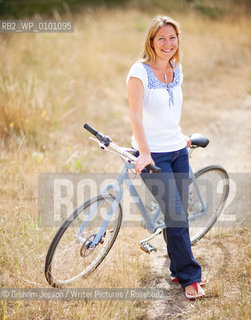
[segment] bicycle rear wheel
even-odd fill
[[[114,202],[114,197],[109,194],[107,195],[100,195],[87,201],[73,212],[65,221],[56,234],[52,241],[47,253],[45,267],[45,276],[49,284],[54,287],[62,287],[71,283],[79,278],[87,275],[96,269],[106,256],[114,243],[118,234],[121,225],[122,217],[122,209],[120,203],[116,208],[109,223],[98,244],[93,248],[90,246],[96,235],[109,210]],[[92,218],[88,219],[88,223],[79,236],[78,234],[84,220],[90,212],[94,212]]]
[[[217,220],[223,209],[229,193],[229,180],[227,172],[222,167],[213,165],[201,169],[194,174],[199,191],[199,195],[196,189],[195,185],[191,179],[189,189],[189,198],[188,211],[189,227],[191,242],[193,244],[200,240],[213,226]]]

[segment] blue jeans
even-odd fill
[[[195,282],[201,282],[201,267],[195,260],[192,253],[189,232],[187,215],[189,188],[189,161],[187,147],[177,151],[162,153],[150,153],[156,165],[162,169],[162,173],[156,174],[150,174],[144,170],[141,172],[141,177],[158,202],[164,215],[166,225],[167,245],[167,249],[170,260],[170,268],[172,276],[177,277],[183,288]]]

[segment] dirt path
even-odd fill
[[[202,152],[197,151],[192,160],[195,167],[200,168],[202,163],[211,164],[216,163],[225,167],[234,181],[237,178],[236,172],[251,172],[251,164],[250,160],[251,150],[251,141],[250,137],[251,127],[251,95],[248,95],[245,100],[240,102],[238,108],[234,109],[221,111],[220,117],[211,130],[210,139],[210,148]],[[150,280],[147,286],[167,289],[168,293],[167,300],[161,301],[155,301],[151,303],[145,320],[201,319],[205,317],[196,314],[196,303],[192,303],[186,299],[180,286],[170,281],[169,264],[169,260],[164,246],[162,237],[154,239],[152,242],[158,249],[157,253],[152,253],[149,257],[149,261],[151,268]],[[233,246],[228,246],[212,238],[211,240],[206,237],[193,247],[193,251],[196,258],[202,265],[204,275],[209,279],[213,281],[215,275],[227,262],[230,255],[229,247],[233,250]],[[237,205],[240,214],[247,214],[247,210],[248,204],[240,196],[236,194],[232,196],[234,200],[240,200]],[[247,174],[240,176],[241,185],[247,193],[250,183]],[[233,212],[234,202],[228,206],[228,212]],[[241,195],[247,200],[250,197]],[[245,182],[242,177],[246,177]],[[238,183],[236,180],[237,186],[238,190]]]
[[[220,111],[220,115],[218,119],[214,124],[210,131],[210,142],[207,148],[201,152],[196,152],[196,156],[193,157],[192,161],[196,166],[200,167],[201,160],[209,164],[216,163],[225,167],[229,173],[240,172],[251,172],[251,163],[250,159],[251,151],[251,95],[247,95],[247,97],[243,100],[235,103],[236,108],[226,109]]]

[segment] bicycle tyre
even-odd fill
[[[189,227],[191,242],[192,245],[201,239],[206,235],[216,222],[222,211],[226,202],[229,192],[229,179],[228,175],[226,171],[223,167],[216,165],[212,165],[203,168],[199,170],[195,173],[195,178],[200,190],[202,198],[206,205],[207,213],[197,218],[193,211],[196,204],[196,202],[198,206],[199,200],[196,193],[197,199],[193,198],[193,182],[194,181],[190,180],[189,189],[189,200],[188,211]],[[218,192],[217,187],[220,187],[221,191],[222,192]]]
[[[64,222],[55,235],[49,247],[46,258],[45,267],[45,276],[48,283],[54,287],[61,287],[70,284],[81,277],[85,277],[95,270],[105,258],[112,247],[116,239],[121,226],[122,216],[122,209],[120,203],[112,215],[114,216],[115,213],[115,219],[111,220],[102,239],[103,243],[99,242],[94,249],[86,248],[83,242],[77,241],[76,236],[80,226],[71,226],[78,222],[82,223],[81,216],[87,211],[96,206],[95,213],[95,217],[89,221],[81,236],[87,239],[92,237],[92,241],[100,228],[100,224],[96,223],[98,218],[101,224],[103,220],[100,207],[102,211],[102,206],[109,203],[109,207],[113,203],[115,199],[113,195],[108,194],[106,195],[99,195],[87,201],[77,208],[73,212]],[[87,262],[85,266],[84,257]],[[107,212],[107,208],[103,209]],[[91,260],[87,258],[91,256]]]
[[[194,231],[193,229],[196,228],[195,223],[189,221],[189,229],[191,242],[191,246],[197,242],[205,236],[213,226],[215,224],[223,209],[229,193],[229,178],[227,173],[225,169],[220,166],[216,165],[212,165],[203,168],[197,171],[194,175],[196,180],[199,185],[198,179],[202,177],[209,173],[217,173],[222,180],[225,180],[225,183],[223,185],[223,191],[221,196],[218,202],[218,204],[209,220],[198,230]],[[188,216],[188,220],[192,220],[193,213],[192,210],[192,203],[193,199],[191,199],[193,190],[193,182],[190,178],[189,185],[189,193]],[[166,230],[163,228],[163,236],[166,243],[167,241],[166,234]],[[207,197],[204,197],[203,201],[207,200]],[[196,217],[194,216],[194,220],[196,221]],[[198,203],[198,198],[197,201]]]

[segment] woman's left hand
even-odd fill
[[[185,136],[185,140],[187,145],[186,146],[188,149],[191,145],[191,139],[187,136]]]
[[[137,158],[135,162],[135,164],[136,172],[141,173],[141,172],[146,166],[150,164],[155,165],[155,163],[152,158],[150,152],[148,153],[140,153],[140,154]],[[152,173],[151,169],[150,172],[151,173]]]

